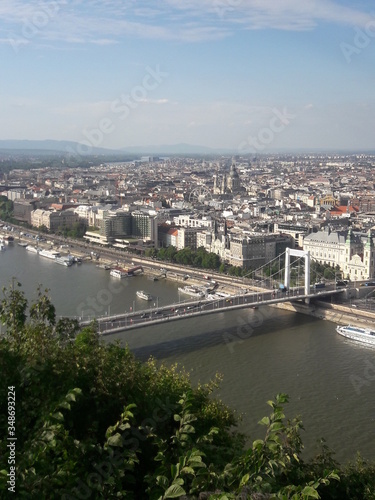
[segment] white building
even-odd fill
[[[343,273],[344,277],[353,280],[351,281],[369,279],[374,277],[375,263],[374,238],[371,232],[363,233],[351,231],[353,229],[338,231],[332,231],[329,228],[309,235],[304,238],[303,249],[310,252],[311,257],[321,264],[328,265],[333,267],[338,266]]]

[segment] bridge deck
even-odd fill
[[[155,324],[160,324],[168,322],[181,320],[209,314],[216,314],[225,310],[231,311],[240,309],[251,308],[255,308],[285,302],[305,301],[343,293],[343,289],[338,290],[326,290],[307,295],[301,294],[299,290],[294,291],[294,296],[292,290],[289,294],[272,291],[254,292],[213,300],[202,299],[181,303],[171,304],[166,306],[122,314],[102,317],[97,318],[99,327],[99,331],[102,335],[116,333],[126,330],[146,327]],[[91,321],[82,321],[81,326],[88,325]]]

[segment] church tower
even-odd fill
[[[228,181],[228,190],[232,193],[237,193],[240,189],[241,188],[239,175],[237,171],[235,166],[235,162],[233,160],[230,170]]]
[[[370,228],[367,234],[367,241],[364,247],[364,257],[365,273],[367,274],[368,278],[373,278],[375,269],[374,268],[374,262],[375,256],[373,239],[372,236]]]

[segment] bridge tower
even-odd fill
[[[305,262],[305,289],[304,291],[307,296],[310,292],[310,252],[296,249],[286,248],[285,255],[286,255],[285,264],[285,276],[284,283],[288,291],[289,290],[290,284],[290,256],[294,256],[303,257]]]

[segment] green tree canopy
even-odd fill
[[[174,366],[166,366],[151,359],[145,363],[138,362],[129,349],[114,343],[102,343],[96,321],[83,328],[76,321],[65,319],[55,321],[55,312],[47,291],[39,287],[37,300],[31,305],[27,316],[28,304],[20,287],[12,287],[3,294],[0,319],[6,325],[6,333],[0,339],[0,369],[3,382],[0,386],[0,498],[10,498],[12,483],[9,475],[11,454],[8,437],[13,427],[16,431],[15,498],[40,499],[60,498],[71,499],[90,498],[109,499],[114,498],[147,499],[188,498],[253,499],[373,499],[375,488],[375,467],[359,458],[348,467],[340,468],[323,442],[321,454],[308,463],[302,457],[303,444],[300,435],[302,424],[299,418],[287,421],[283,412],[289,398],[281,393],[269,403],[271,413],[260,421],[265,430],[264,437],[244,446],[246,438],[235,430],[237,420],[234,412],[220,401],[213,398],[213,391],[218,387],[220,376],[208,384],[192,387],[188,374]],[[9,403],[13,394],[15,403]]]

